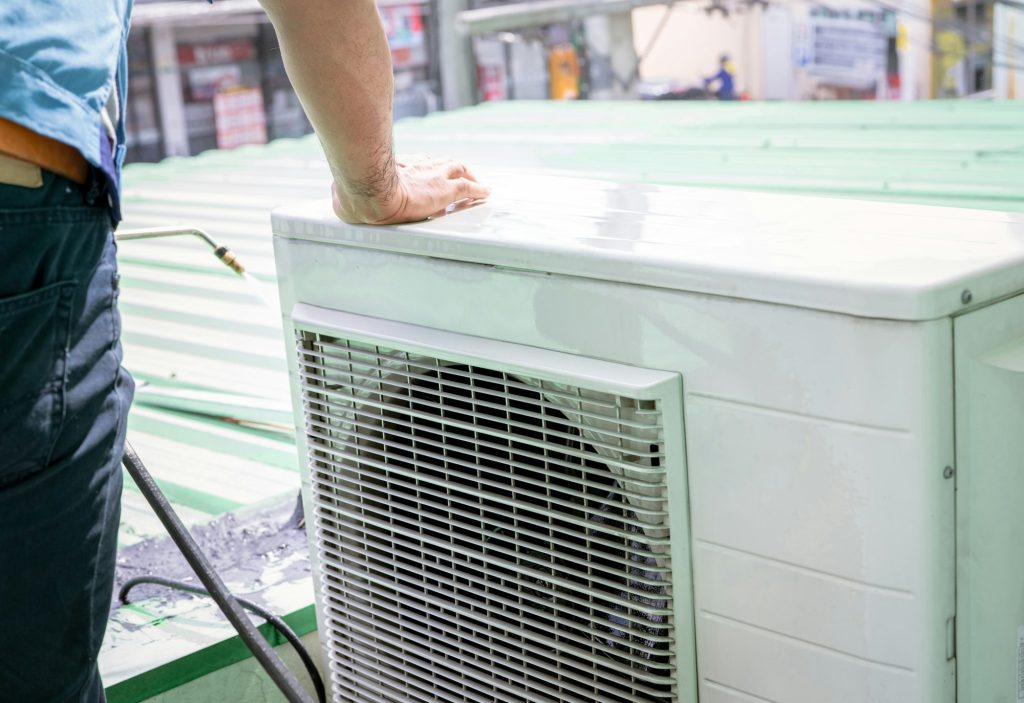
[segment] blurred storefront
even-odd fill
[[[936,97],[980,96],[1001,99],[1024,99],[1024,3],[1014,0],[934,0],[935,36],[935,57],[932,75],[933,90]]]
[[[807,17],[797,43],[798,63],[814,83],[814,97],[821,99],[886,99],[900,97],[899,58],[896,51],[898,29],[895,11],[881,9],[834,10],[821,7],[813,7]]]
[[[933,94],[937,97],[948,98],[961,97],[990,91],[993,87],[993,67],[995,45],[994,24],[996,2],[992,0],[933,0],[935,58],[932,65]]]
[[[129,44],[130,83],[127,116],[128,161],[156,161],[168,156],[190,155],[214,148],[226,148],[307,134],[313,131],[288,80],[273,28],[256,0],[221,0],[213,5],[182,0],[136,1]],[[396,79],[395,117],[425,114],[437,108],[437,88],[429,26],[430,4],[427,0],[380,0],[379,5],[391,46]]]
[[[588,97],[587,84],[583,71],[586,61],[584,49],[579,41],[572,42],[572,29],[565,24],[516,32],[505,32],[495,35],[486,35],[474,38],[473,46],[477,67],[478,98],[482,101],[506,100],[575,99]]]
[[[1024,99],[1024,2],[1014,1],[1010,2],[999,2],[995,5],[993,13],[993,33],[994,37],[993,56],[993,93],[995,97],[1009,99]]]
[[[482,101],[517,99],[549,99],[562,100],[632,98],[638,96],[637,54],[631,8],[589,0],[580,0],[576,4],[515,2],[500,2],[496,0],[476,0],[464,3],[467,10],[458,20],[471,38],[472,54],[476,69],[476,99]],[[651,0],[635,0],[633,7],[662,3]]]
[[[714,72],[721,56],[728,56],[737,68],[738,93],[755,100],[894,99],[907,100],[928,97],[931,27],[930,0],[852,0],[825,3],[812,0],[765,2],[758,0],[704,0],[700,2],[677,4],[666,21],[663,8],[646,8],[633,12],[638,46],[644,46],[662,25],[661,35],[641,64],[641,76],[650,84],[669,86],[677,95],[700,94],[704,79]]]
[[[484,102],[499,100],[575,99],[588,97],[587,82],[584,77],[586,54],[582,39],[582,20],[518,28],[514,31],[485,32],[472,37],[473,56],[476,63],[477,99]],[[472,9],[484,9],[513,4],[496,0],[475,0],[468,5]]]
[[[847,0],[825,3],[815,0],[704,0],[670,3],[636,0],[617,14],[602,14],[607,4],[591,0],[550,4],[488,0],[378,0],[395,70],[395,115],[400,118],[481,101],[644,97],[659,99],[712,99],[707,80],[723,67],[729,65],[737,98],[759,100],[876,99],[889,100],[971,96],[1024,97],[1024,0]],[[312,132],[285,74],[275,35],[257,0],[219,0],[211,5],[193,0],[136,0],[129,50],[131,70],[128,117],[128,160],[145,162]]]
[[[611,97],[639,96],[654,99],[715,99],[714,78],[727,65],[735,83],[735,98],[759,100],[817,100],[840,99],[911,100],[930,97],[932,59],[932,0],[849,0],[825,3],[814,0],[700,0],[674,3],[637,3],[630,15],[632,47],[639,70],[610,70],[606,55],[602,64],[592,47],[606,43],[592,36],[603,28],[580,12],[572,21],[473,33],[478,100]],[[504,3],[488,0],[469,2],[470,9],[507,8],[530,3]]]

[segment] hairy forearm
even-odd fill
[[[392,145],[392,108],[393,80],[390,53],[375,3],[371,0],[261,0],[276,29],[287,72],[307,114],[322,143],[337,186],[349,197],[364,200],[370,204],[392,202],[398,183]]]
[[[393,153],[392,134],[393,79],[390,52],[374,0],[260,0],[275,26],[288,75],[322,143],[333,174],[332,195],[333,208],[338,217],[349,223],[390,224],[421,220],[460,200],[486,198],[490,192],[463,163],[450,160],[426,159],[397,163]]]

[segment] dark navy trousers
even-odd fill
[[[96,663],[109,612],[116,552],[122,482],[120,463],[127,415],[135,385],[121,366],[120,321],[117,309],[118,278],[108,200],[102,188],[82,186],[46,172],[42,188],[24,188],[0,183],[0,702],[102,702],[103,692]]]

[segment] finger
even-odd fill
[[[464,177],[472,181],[477,182],[478,178],[476,177],[475,173],[472,172],[468,166],[464,166]]]
[[[468,198],[477,199],[483,199],[488,197],[491,193],[491,188],[465,178],[460,178],[452,181],[455,184],[454,195],[452,202]]]
[[[452,179],[457,179],[466,176],[468,169],[464,164],[453,161],[448,161],[443,165],[447,178]]]

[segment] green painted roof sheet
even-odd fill
[[[455,113],[441,113],[402,123],[397,131],[399,148],[456,155],[474,164],[580,173],[611,179],[706,187],[814,194],[1021,211],[1024,207],[1024,101],[1010,102],[931,102],[703,103],[681,102],[635,103],[498,103]]]

